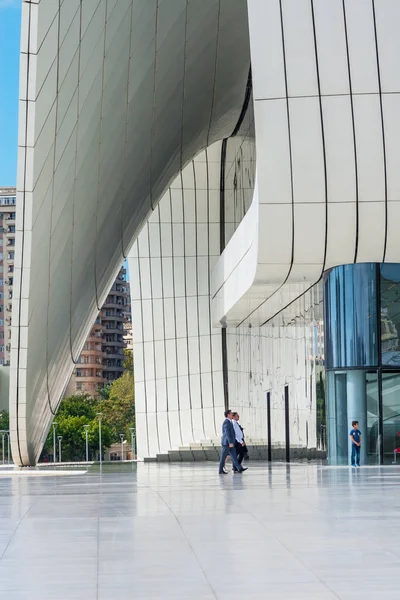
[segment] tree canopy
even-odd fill
[[[120,442],[120,433],[125,434],[125,439],[130,439],[130,428],[135,426],[134,393],[133,367],[126,370],[120,378],[100,390],[99,398],[94,398],[87,395],[73,395],[64,399],[61,403],[54,421],[56,422],[56,436],[62,435],[62,461],[85,460],[86,452],[86,435],[84,425],[89,425],[88,434],[89,458],[96,459],[98,455],[99,443],[99,426],[97,413],[102,413],[102,443],[103,451],[114,443]],[[48,456],[53,459],[53,427],[51,427],[46,440],[42,454],[42,458]],[[58,438],[56,444],[56,453],[58,459]]]
[[[8,411],[4,410],[0,412],[0,430],[7,431],[9,430],[9,415]]]
[[[62,461],[75,461],[85,460],[86,454],[86,435],[84,425],[89,425],[88,432],[88,436],[89,458],[96,459],[98,455],[99,445],[99,426],[97,414],[100,410],[100,401],[91,397],[86,395],[75,395],[64,399],[61,403],[54,421],[57,423],[56,428],[56,438],[60,435],[62,436]],[[54,446],[53,427],[51,427],[46,440],[42,454],[42,457],[50,455],[53,459]],[[111,445],[111,431],[108,425],[102,421],[102,445],[103,451]],[[56,439],[56,455],[58,460],[58,439]]]
[[[132,350],[128,349],[124,349],[124,359],[123,364],[124,370],[129,372],[133,374],[133,354]]]
[[[100,409],[103,414],[104,421],[107,423],[111,431],[113,443],[120,441],[120,434],[124,433],[126,438],[129,439],[129,428],[134,426],[135,422],[134,399],[134,393],[133,372],[125,371],[121,377],[112,383],[110,390],[108,399],[103,400],[100,405]]]

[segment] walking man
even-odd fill
[[[235,436],[235,449],[237,454],[237,458],[239,465],[241,465],[245,454],[245,446],[243,434],[243,430],[239,423],[239,415],[237,412],[233,412],[232,415],[233,418],[232,423],[234,428]],[[236,471],[236,467],[233,467],[233,470]]]
[[[248,469],[242,467],[238,462],[235,447],[235,432],[232,420],[232,410],[228,410],[224,412],[225,418],[222,427],[222,437],[221,442],[222,448],[219,465],[219,474],[228,474],[224,467],[225,461],[228,454],[230,454],[233,466],[239,473],[240,473]]]

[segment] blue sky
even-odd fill
[[[19,77],[19,52],[20,38],[21,0],[0,0],[0,106],[0,186],[16,186],[17,149],[18,131],[18,99]]]

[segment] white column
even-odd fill
[[[354,370],[347,372],[347,409],[348,433],[352,428],[352,421],[356,420],[359,421],[359,428],[362,434],[361,457],[361,465],[367,465],[367,412],[366,389],[366,376],[365,371],[358,371]],[[351,440],[348,436],[349,462],[350,465],[351,449]]]

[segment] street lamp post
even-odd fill
[[[5,462],[5,455],[4,457],[5,449],[5,437],[6,433],[5,431],[1,431],[2,439],[2,463],[4,466]]]
[[[132,456],[132,460],[134,460],[136,448],[135,439],[135,430],[134,428],[130,428],[131,438]]]
[[[62,456],[61,453],[61,444],[62,436],[60,435],[58,436],[59,448],[59,462],[61,463]]]
[[[53,422],[53,463],[57,462],[56,461],[56,427],[58,424],[57,422]]]
[[[99,458],[100,468],[100,472],[102,472],[102,445],[101,428],[101,424],[103,413],[100,412],[95,415],[98,417],[99,423]]]
[[[124,449],[123,445],[124,441],[124,434],[122,433],[120,434],[121,444],[121,461],[125,460],[124,459]]]
[[[90,461],[89,460],[88,445],[88,433],[89,425],[84,425],[86,440],[86,462]]]
[[[10,464],[10,431],[7,431],[7,442],[8,458],[8,464]]]

